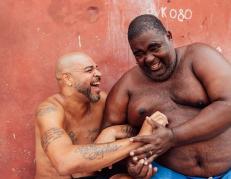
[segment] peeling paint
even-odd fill
[[[220,52],[221,54],[222,52],[222,50],[220,46],[216,47],[216,50]]]
[[[12,134],[14,139],[16,139],[16,136],[14,132],[13,134]]]
[[[81,41],[81,37],[82,36],[78,35],[78,47],[81,48],[82,46]]]

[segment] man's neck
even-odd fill
[[[68,95],[62,94],[64,99],[64,105],[65,111],[69,113],[70,115],[75,116],[78,114],[79,116],[83,116],[91,111],[92,104],[89,99],[81,94],[76,94]]]

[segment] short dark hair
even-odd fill
[[[156,16],[149,14],[143,14],[145,15],[141,15],[132,20],[128,28],[128,39],[129,41],[138,36],[142,33],[146,31],[156,29],[160,31],[160,32],[164,34],[168,32],[162,23]]]

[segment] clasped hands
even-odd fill
[[[138,178],[147,179],[154,175],[157,171],[156,167],[153,168],[151,163],[154,160],[159,156],[164,153],[169,149],[174,146],[174,136],[172,130],[166,127],[168,123],[167,117],[163,114],[161,112],[157,111],[149,117],[146,117],[146,118],[142,126],[138,135],[138,136],[131,138],[132,143],[133,142],[140,142],[144,144],[142,147],[137,148],[137,149],[130,152],[130,156],[131,156],[128,162],[128,171],[131,176],[135,178]]]

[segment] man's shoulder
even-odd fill
[[[61,104],[61,100],[62,100],[60,95],[58,94],[54,94],[56,95],[53,95],[49,97],[39,104],[36,111],[36,117],[39,118],[44,116],[48,114],[54,113],[58,113],[63,111],[63,106]]]
[[[125,84],[127,87],[129,83],[130,84],[135,80],[136,80],[139,75],[142,75],[140,70],[138,66],[136,66],[138,65],[134,66],[123,74],[120,78],[116,83],[116,85],[120,85],[120,86]]]
[[[199,42],[196,42],[185,46],[186,48],[186,52],[185,50],[186,55],[195,55],[199,54],[197,55],[204,54],[205,52],[212,51],[216,50],[207,44]]]
[[[190,44],[189,44],[186,46],[193,48],[198,48],[205,47],[209,47],[209,45],[202,42],[195,42]]]
[[[176,49],[179,53],[180,55],[181,63],[184,62],[202,61],[200,60],[206,58],[207,58],[211,55],[215,54],[219,54],[219,52],[215,49],[207,44],[199,42],[195,42],[195,43],[190,44],[180,47],[179,47]]]
[[[62,98],[60,94],[55,94],[53,95],[48,97],[38,105],[38,108],[42,106],[50,105],[53,106],[59,106],[57,105],[62,103],[61,102]]]
[[[131,68],[126,72],[125,72],[123,76],[125,77],[123,78],[128,78],[133,76],[135,74],[140,73],[140,67],[139,69],[138,65],[136,65]]]
[[[195,74],[197,71],[197,75],[200,74],[204,74],[210,70],[214,72],[211,73],[210,71],[209,75],[212,76],[218,73],[219,71],[220,70],[215,70],[213,69],[219,68],[228,71],[230,70],[230,66],[228,62],[222,54],[216,49],[206,44],[202,43],[194,43],[187,46],[184,54],[182,59],[182,63],[183,61],[187,62],[186,61],[190,62],[191,65],[194,72]]]

